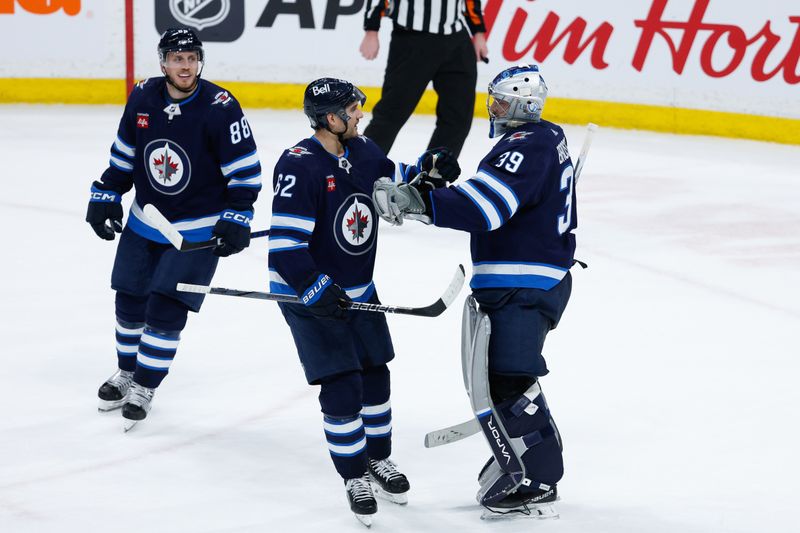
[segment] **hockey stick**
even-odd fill
[[[464,422],[438,430],[430,432],[425,435],[424,446],[430,448],[452,443],[476,434],[482,430],[476,418],[473,418]]]
[[[206,241],[194,242],[186,241],[180,233],[170,221],[152,204],[146,204],[143,209],[145,215],[156,229],[158,229],[167,240],[177,249],[181,251],[189,251],[214,247],[222,244],[222,239],[218,237]],[[259,231],[251,232],[250,238],[257,238],[269,235],[269,230],[263,230]]]
[[[594,134],[599,127],[593,123],[589,123],[587,127],[587,131],[581,151],[575,165],[575,181],[577,182],[581,174]]]
[[[348,301],[348,309],[366,311],[409,315],[427,317],[435,317],[441,315],[453,302],[463,286],[465,279],[465,273],[463,265],[459,265],[449,285],[443,294],[437,301],[430,305],[422,307],[408,307]],[[291,303],[300,303],[300,299],[295,296],[255,291],[249,291],[180,283],[176,286],[178,291],[187,292],[241,297]]]

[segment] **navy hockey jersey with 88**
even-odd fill
[[[175,103],[167,95],[165,77],[141,81],[132,91],[121,119],[116,139],[112,145],[109,166],[100,179],[104,187],[123,194],[135,186],[135,195],[127,225],[141,236],[157,242],[167,242],[158,230],[150,226],[141,208],[148,203],[155,205],[181,232],[190,241],[208,240],[222,210],[229,206],[253,206],[261,186],[261,168],[255,142],[249,125],[237,101],[225,89],[200,78],[198,88],[190,97]]]

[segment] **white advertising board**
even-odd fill
[[[479,92],[503,67],[527,61],[540,63],[554,97],[717,111],[800,119],[800,2],[787,0],[609,0],[594,3],[581,0],[484,0],[491,64],[479,64]],[[375,61],[365,61],[357,50],[362,37],[363,0],[136,0],[133,4],[135,35],[135,77],[140,78],[159,73],[155,51],[160,28],[171,20],[196,27],[206,43],[207,63],[204,75],[213,80],[303,84],[316,77],[330,75],[348,78],[365,87],[380,87],[391,34],[391,21],[384,20],[381,32],[381,53]],[[124,0],[0,0],[0,78],[125,78]]]

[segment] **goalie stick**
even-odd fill
[[[473,418],[464,422],[430,432],[425,435],[424,444],[426,448],[430,448],[452,443],[471,436],[480,432],[481,428],[477,420]],[[594,134],[599,127],[593,123],[589,123],[580,153],[576,162],[574,174],[576,183],[579,178],[592,142]]]
[[[585,136],[581,150],[575,166],[575,181],[577,182],[581,174],[594,134],[597,131],[598,127],[595,123],[589,123],[587,127],[587,132]]]
[[[219,236],[206,241],[194,242],[186,241],[173,224],[152,204],[148,204],[143,207],[143,212],[155,228],[159,230],[166,239],[177,249],[181,251],[189,251],[214,247],[222,244],[222,240]],[[269,235],[269,230],[263,230],[259,231],[251,232],[250,238],[257,238]]]
[[[356,302],[352,301],[348,303],[348,309],[355,310],[409,315],[427,317],[435,317],[441,315],[453,302],[463,286],[465,279],[465,273],[463,265],[458,265],[451,282],[441,297],[431,305],[420,307],[407,307],[390,305]],[[300,299],[295,296],[265,292],[240,290],[180,283],[176,286],[178,291],[206,294],[211,294],[240,297],[291,303],[300,303]]]

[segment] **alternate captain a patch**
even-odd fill
[[[340,206],[334,218],[334,224],[333,231],[338,245],[342,250],[351,255],[361,255],[370,251],[374,246],[376,233],[375,228],[376,221],[373,210],[371,198],[367,194],[357,193],[347,197]]]
[[[184,149],[176,143],[168,139],[159,139],[149,142],[144,151],[144,164],[151,186],[157,191],[166,195],[176,195],[180,193],[188,186],[191,176],[191,163]]]

